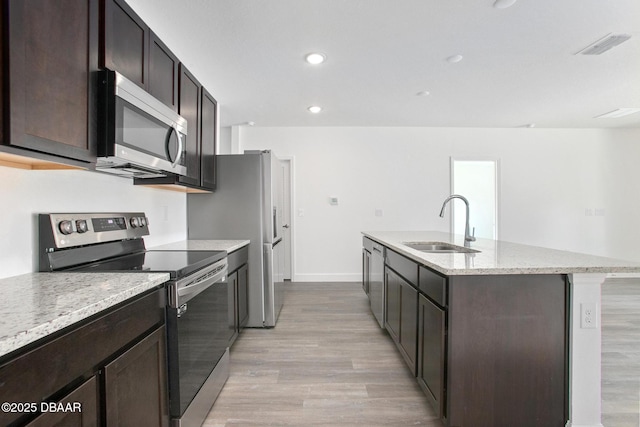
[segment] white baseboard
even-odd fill
[[[296,274],[292,277],[292,281],[297,282],[360,282],[362,279],[362,274],[344,273],[330,273],[328,274]]]
[[[640,273],[608,273],[606,277],[609,278],[640,278]]]
[[[570,422],[572,421],[567,421],[565,427],[603,427],[605,426],[601,423],[593,424],[575,424]]]

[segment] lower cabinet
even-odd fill
[[[107,365],[104,369],[105,399],[106,405],[106,426],[136,427],[145,425],[154,426],[167,425],[166,415],[168,410],[167,404],[166,345],[166,327],[162,326]]]
[[[446,418],[444,403],[445,399],[445,386],[444,379],[446,354],[445,356],[446,342],[446,312],[424,296],[420,294],[418,306],[419,315],[418,328],[418,345],[417,378],[419,383],[439,418]]]
[[[238,328],[239,330],[245,327],[248,321],[249,316],[248,297],[248,264],[244,264],[237,272],[238,277],[237,282],[237,310]]]
[[[246,246],[228,254],[228,273],[227,278],[228,286],[229,322],[229,346],[231,346],[241,331],[247,323],[249,314],[248,303],[248,247]]]
[[[80,385],[67,395],[56,402],[50,402],[49,412],[44,412],[34,420],[25,425],[29,427],[95,427],[99,426],[98,397],[98,382],[96,376],[92,376],[91,378]]]
[[[564,427],[568,418],[568,343],[569,333],[568,304],[570,297],[567,276],[560,274],[445,275],[385,247],[385,327],[444,426],[457,427]],[[363,282],[367,281],[366,237],[363,252]]]
[[[17,412],[0,412],[0,425],[32,426],[157,426],[164,427],[169,425],[165,332],[165,316],[166,294],[164,288],[146,293],[53,336],[15,356],[0,359],[0,402],[29,402],[31,406]]]
[[[393,339],[413,375],[417,374],[416,373],[417,336],[418,302],[418,293],[415,288],[394,271],[387,267],[385,270],[386,282],[386,314],[385,327]]]

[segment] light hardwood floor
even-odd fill
[[[368,307],[368,301],[359,283],[288,283],[286,287],[285,302],[276,327],[272,329],[245,329],[231,349],[231,375],[203,426],[308,426],[312,425],[333,426],[361,425],[366,426],[395,426],[416,425],[440,427],[441,423],[435,417],[424,395],[388,335],[378,326]]]
[[[608,279],[602,287],[602,403],[603,415],[602,420],[605,427],[640,427],[640,279]]]
[[[367,299],[359,283],[287,283],[285,301],[276,329],[248,329],[242,332],[231,350],[231,370],[230,377],[204,424],[205,427],[235,426],[346,426],[350,425],[391,426],[419,425],[442,427],[388,335],[378,325],[370,312]],[[603,423],[605,427],[640,427],[640,280],[617,279],[604,283],[602,304],[603,352]]]

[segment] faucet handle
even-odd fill
[[[472,230],[472,232],[470,236],[468,236],[467,240],[470,241],[476,241],[475,234],[475,227],[473,227]]]

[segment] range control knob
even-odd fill
[[[77,220],[76,223],[76,229],[78,233],[84,233],[88,231],[88,225],[86,220]]]
[[[132,228],[137,228],[141,226],[140,221],[141,220],[137,217],[133,217],[131,218],[130,219],[130,224]]]
[[[144,227],[148,225],[148,221],[146,217],[140,217],[140,221],[141,227]]]
[[[64,220],[59,223],[58,227],[60,231],[63,235],[67,235],[73,233],[73,225],[72,221],[66,220]]]

